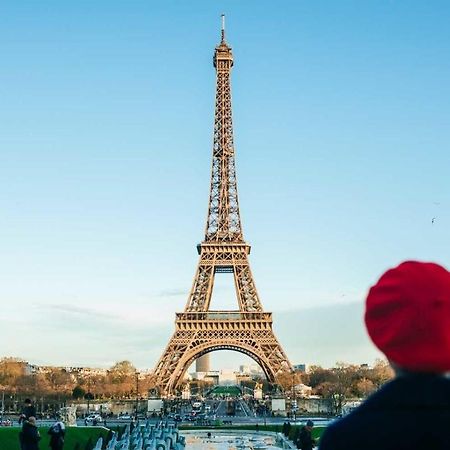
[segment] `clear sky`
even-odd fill
[[[140,368],[153,367],[173,331],[174,312],[183,310],[198,260],[195,246],[203,237],[209,186],[215,82],[212,55],[219,38],[220,13],[227,14],[227,39],[233,48],[235,62],[232,83],[239,194],[245,238],[252,245],[251,264],[263,306],[275,316],[275,329],[291,361],[332,365],[335,361],[370,362],[378,355],[364,334],[361,318],[366,291],[385,269],[405,259],[433,260],[450,267],[450,32],[450,3],[446,1],[258,1],[22,1],[4,0],[0,6],[0,355],[20,356],[35,363],[107,366],[126,358]],[[236,304],[224,279],[212,301],[218,306],[234,308]]]

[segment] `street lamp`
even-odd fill
[[[3,388],[2,393],[2,405],[0,417],[0,421],[4,420],[3,419],[4,411],[4,404],[5,392]]]
[[[297,400],[296,395],[297,393],[295,389],[295,371],[292,372],[292,373],[291,400],[291,412],[293,415],[294,421],[296,420]]]
[[[91,379],[89,375],[88,377],[88,391],[85,395],[84,397],[87,401],[87,415],[89,415],[90,411],[90,399],[91,401],[94,397],[92,393],[90,391],[91,383]]]
[[[139,394],[139,372],[137,371],[135,372],[136,388],[136,420],[138,416],[138,412]]]

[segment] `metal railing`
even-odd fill
[[[242,320],[259,321],[263,320],[265,321],[269,320],[270,322],[272,319],[272,313],[268,312],[252,312],[230,311],[206,311],[202,312],[185,312],[176,314],[176,319],[179,321],[225,321],[223,320],[232,321],[238,321]]]

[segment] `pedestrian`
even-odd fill
[[[313,421],[309,420],[306,423],[306,425],[302,427],[300,431],[297,443],[297,448],[303,450],[312,450],[314,446],[315,448],[316,443],[314,439],[312,437],[312,430],[314,426],[314,425]]]
[[[50,436],[50,448],[53,450],[62,450],[64,445],[65,430],[65,426],[63,421],[57,419],[55,423],[49,428],[48,433]]]
[[[370,290],[366,301],[365,322],[368,333],[374,343],[386,356],[394,370],[395,377],[350,414],[330,425],[326,430],[320,442],[320,450],[362,449],[367,450],[421,449],[450,450],[450,434],[447,427],[450,422],[450,379],[444,375],[450,371],[450,273],[443,267],[437,264],[408,261],[386,272]]]
[[[295,426],[294,432],[293,441],[297,448],[299,448],[299,438],[300,432],[302,427],[297,426],[296,428]]]
[[[39,450],[39,441],[41,437],[36,424],[36,419],[33,415],[27,419],[23,421],[22,430],[19,434],[20,445],[22,450]]]
[[[289,421],[287,423],[286,421],[286,426],[285,433],[284,433],[287,438],[289,438],[291,427],[291,425]]]
[[[27,398],[26,398],[24,402],[24,408],[23,406],[22,412],[19,418],[19,426],[24,420],[28,420],[31,417],[36,417],[36,409],[34,405],[32,403],[31,399]]]

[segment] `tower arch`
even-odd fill
[[[236,343],[228,342],[219,343],[218,341],[210,344],[206,343],[201,345],[197,349],[185,354],[180,362],[181,371],[175,374],[169,383],[168,387],[170,392],[174,392],[184,377],[187,370],[196,359],[206,354],[217,351],[226,350],[235,351],[244,354],[252,359],[260,366],[269,382],[274,383],[276,382],[276,376],[271,367],[264,354],[259,354],[252,346],[237,342]]]

